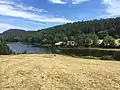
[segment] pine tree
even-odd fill
[[[0,38],[0,55],[7,55],[12,54],[12,52],[8,46],[7,45],[3,38]]]

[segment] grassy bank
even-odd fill
[[[92,50],[98,50],[111,51],[120,51],[120,49],[118,48],[59,48],[62,49],[85,49],[89,50],[87,49]]]
[[[60,48],[61,53],[63,54],[73,56],[71,55],[78,56],[87,56],[96,57],[104,59],[108,59],[106,58],[110,59],[109,58],[116,60],[120,60],[120,49],[111,49],[97,48]]]
[[[76,58],[68,56],[59,55],[47,54],[40,54],[42,55],[34,54],[27,54],[25,55],[22,54],[18,55],[14,55],[4,56],[0,56],[0,73],[1,83],[0,81],[1,89],[4,90],[79,90],[83,89],[86,90],[90,89],[94,90],[98,89],[99,90],[119,90],[120,88],[120,62],[114,61],[105,61],[88,59],[84,59]]]

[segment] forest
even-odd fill
[[[74,47],[102,47],[109,48],[120,47],[120,45],[116,45],[115,40],[120,38],[120,17],[116,17],[118,18],[110,18],[97,20],[97,19],[87,21],[83,21],[83,20],[78,22],[63,24],[64,25],[59,25],[52,27],[35,31],[36,30],[30,31],[23,30],[17,29],[11,29],[4,32],[0,35],[8,42],[23,42],[33,44],[45,45],[49,45],[53,46],[55,43],[63,41],[63,47],[72,47],[72,45],[67,45],[65,44],[69,41],[74,41],[75,43]],[[102,43],[99,44],[98,40],[103,40]],[[120,40],[118,40],[118,43],[120,43]]]

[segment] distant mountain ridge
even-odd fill
[[[7,37],[14,37],[19,36],[20,37],[24,36],[27,31],[22,29],[10,29],[8,30],[3,32],[1,35]]]
[[[5,38],[8,42],[12,42],[16,41],[16,39],[22,40],[30,37],[33,37],[33,34],[35,36],[36,35],[36,31],[28,31],[21,29],[10,29],[6,31],[4,31],[3,34],[2,32],[0,36],[6,37]],[[13,41],[13,39],[14,39],[14,40]]]
[[[10,29],[5,31],[1,34],[4,35],[5,35],[13,33],[20,33],[18,34],[23,33],[25,32],[25,30],[19,29],[18,29]]]

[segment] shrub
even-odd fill
[[[0,55],[7,55],[12,54],[12,50],[8,47],[4,39],[2,38],[0,38]]]
[[[105,47],[115,47],[115,39],[111,36],[107,36],[109,35],[105,36],[102,43],[104,46]]]

